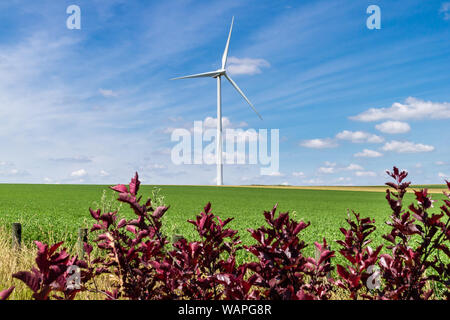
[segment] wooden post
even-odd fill
[[[78,250],[79,258],[80,260],[84,259],[85,250],[84,249],[84,243],[87,243],[88,241],[88,229],[86,228],[79,228],[78,235]]]
[[[180,241],[178,240],[185,238],[182,235],[178,234],[173,234],[172,237],[172,245],[173,245],[178,241]],[[177,251],[180,251],[178,250],[180,249],[176,248]]]
[[[315,255],[315,259],[317,263],[320,258],[320,251],[316,246]],[[328,279],[331,278],[331,272],[329,272],[328,271],[327,276]],[[327,250],[331,250],[330,246],[328,244],[326,248]],[[329,258],[327,262],[330,262],[330,260]]]
[[[174,234],[172,237],[172,242],[173,244],[177,242],[179,240],[183,238],[183,236],[179,234]]]
[[[12,226],[12,247],[15,249],[20,249],[21,245],[22,231],[22,227],[20,223],[13,223]]]

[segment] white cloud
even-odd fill
[[[399,121],[387,121],[382,123],[375,126],[376,129],[384,133],[393,134],[397,134],[409,132],[411,128],[410,127],[408,123]]]
[[[100,176],[105,177],[109,176],[109,173],[104,170],[100,170]]]
[[[357,164],[352,163],[347,166],[338,166],[337,168],[335,163],[325,162],[326,166],[318,168],[318,172],[321,173],[326,174],[330,174],[343,171],[360,171],[365,169],[361,166]]]
[[[435,164],[441,166],[446,164],[446,162],[442,161],[436,161]]]
[[[234,57],[229,57],[227,60],[227,71],[231,74],[246,74],[251,75],[261,73],[261,68],[266,67],[270,67],[270,63],[263,59],[259,59],[243,58],[242,59]]]
[[[233,144],[237,141],[244,141],[253,142],[258,141],[259,137],[258,133],[254,130],[250,129],[246,130],[240,129],[226,129],[225,132],[224,139],[227,143],[228,141]]]
[[[334,173],[335,171],[334,167],[319,167],[318,171],[319,173],[330,174]]]
[[[109,98],[107,97],[117,97],[118,95],[118,93],[112,90],[107,89],[103,89],[101,88],[100,87],[99,92],[102,96]]]
[[[355,174],[356,176],[361,177],[375,177],[376,175],[376,173],[372,171],[356,171]]]
[[[163,164],[154,164],[150,166],[151,168],[156,169],[163,169],[167,168],[167,166]]]
[[[438,177],[444,179],[448,179],[450,176],[444,173],[440,172],[438,173]]]
[[[385,151],[391,151],[399,153],[413,153],[426,152],[430,152],[434,150],[434,146],[422,144],[416,144],[412,142],[406,141],[390,141],[392,142],[388,142],[381,148]]]
[[[53,162],[68,163],[88,163],[92,162],[92,159],[88,157],[82,156],[75,156],[73,157],[69,157],[53,158],[48,159]]]
[[[270,174],[264,174],[268,176],[279,177],[283,176],[285,175],[279,172],[275,172],[275,171],[273,172],[268,173]]]
[[[367,142],[372,143],[382,143],[384,140],[384,138],[376,135],[371,135],[367,140]]]
[[[73,171],[70,175],[70,176],[75,177],[83,177],[87,175],[87,173],[85,169],[81,169],[79,170]]]
[[[440,13],[442,13],[444,18],[444,20],[450,20],[450,2],[444,2],[441,7],[440,9]]]
[[[324,139],[317,139],[305,140],[300,143],[301,146],[309,148],[321,149],[326,148],[332,148],[337,147],[337,145],[335,141],[332,139],[326,138]]]
[[[302,183],[308,184],[312,184],[316,185],[325,183],[323,182],[324,181],[318,178],[311,178],[313,179],[303,180]]]
[[[184,120],[184,118],[180,116],[169,116],[168,119],[172,122],[179,122]]]
[[[1,161],[0,164],[0,176],[13,177],[21,177],[28,176],[31,174],[27,171],[16,168],[15,164],[11,162]]]
[[[45,184],[60,184],[60,182],[59,181],[55,181],[52,179],[48,177],[44,177],[44,179],[43,179]]]
[[[204,127],[211,128],[217,128],[217,118],[210,117],[206,117],[204,121],[203,122]],[[222,117],[222,128],[226,128],[231,127],[231,122],[228,117]]]
[[[365,149],[361,152],[355,153],[354,156],[357,157],[363,157],[372,158],[381,157],[383,154],[377,151],[372,150],[368,149]]]
[[[163,133],[167,134],[171,134],[173,131],[177,129],[178,128],[172,127],[167,127],[163,129],[162,132]]]
[[[354,143],[361,143],[365,142],[374,143],[380,143],[384,141],[385,140],[381,137],[376,135],[361,131],[357,131],[353,132],[348,130],[344,130],[336,135],[336,138],[339,139],[344,140],[348,140]]]
[[[344,170],[352,171],[359,170],[363,170],[365,169],[361,166],[356,164],[350,164],[350,165],[344,168]]]
[[[179,129],[184,129],[188,130],[193,133],[197,132],[201,132],[208,129],[217,129],[217,118],[212,117],[208,116],[203,120],[197,120],[194,122],[201,122],[203,126],[193,126],[193,122],[185,122],[180,124],[177,127],[169,126],[161,129],[161,132],[165,134],[171,134],[174,130]],[[242,122],[237,125],[231,122],[231,120],[227,117],[222,117],[222,129],[233,128],[241,128],[248,125],[244,122]],[[174,122],[182,121],[182,118],[173,118],[169,121]]]
[[[421,100],[411,97],[406,99],[404,104],[396,102],[389,108],[371,108],[364,112],[349,118],[353,120],[365,122],[377,121],[387,119],[397,120],[418,119],[423,119],[427,118],[432,119],[446,119],[450,118],[450,103],[446,102],[441,103]]]
[[[292,172],[292,175],[298,177],[303,177],[305,175],[304,172]]]

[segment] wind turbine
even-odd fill
[[[216,141],[217,145],[216,150],[217,154],[217,185],[223,185],[223,173],[222,150],[222,123],[221,100],[221,77],[224,76],[245,100],[259,117],[262,121],[262,116],[258,113],[253,105],[238,86],[231,78],[226,72],[225,68],[226,66],[230,40],[234,21],[234,16],[233,16],[229,33],[224,52],[222,58],[221,68],[217,70],[208,72],[190,75],[171,79],[172,80],[195,78],[206,77],[211,77],[217,79],[217,137]]]

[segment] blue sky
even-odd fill
[[[384,171],[394,165],[408,170],[414,183],[439,183],[450,176],[449,122],[450,112],[450,1],[260,1],[134,1],[116,0],[26,1],[2,1],[0,5],[0,183],[125,183],[136,170],[147,184],[214,184],[215,165],[173,165],[169,152],[175,143],[170,140],[172,128],[193,128],[193,122],[216,117],[216,83],[210,78],[174,81],[168,79],[178,76],[218,69],[232,16],[235,20],[230,49],[229,72],[264,117],[262,122],[227,82],[223,84],[223,114],[229,127],[280,129],[280,170],[271,176],[261,176],[259,165],[229,165],[224,168],[224,184],[359,185],[383,184],[386,179]],[[66,29],[66,8],[73,3],[81,7],[81,30]],[[381,8],[381,30],[368,30],[366,8],[373,3]]]

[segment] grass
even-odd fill
[[[35,267],[36,248],[29,243],[24,243],[19,250],[11,250],[11,240],[4,227],[0,226],[0,256],[2,257],[0,260],[0,291],[15,285],[15,289],[9,298],[11,300],[30,300],[32,297],[32,292],[23,282],[12,278],[12,274],[21,271],[27,271]],[[100,300],[104,299],[103,294],[86,291],[77,295],[77,299],[86,300]],[[110,290],[112,289],[110,275],[102,275],[95,279],[98,287]]]
[[[348,210],[354,210],[361,213],[363,217],[369,216],[376,219],[377,229],[373,237],[375,246],[382,243],[381,235],[388,232],[389,228],[385,223],[391,214],[383,192],[364,192],[343,190],[316,190],[281,188],[186,186],[161,186],[159,194],[155,186],[142,186],[140,192],[145,198],[149,196],[171,206],[164,218],[164,232],[168,235],[181,234],[191,240],[196,238],[193,226],[185,221],[194,218],[209,200],[212,204],[213,212],[222,218],[235,217],[229,226],[238,230],[244,244],[255,243],[246,229],[256,228],[264,224],[263,211],[270,210],[277,202],[279,211],[290,211],[293,218],[311,222],[311,226],[301,233],[302,238],[308,245],[305,253],[311,256],[315,255],[313,243],[325,237],[333,250],[339,249],[334,240],[343,238],[338,227],[345,226]],[[89,185],[0,185],[0,271],[0,288],[6,288],[13,282],[17,285],[18,281],[12,281],[11,273],[20,270],[29,270],[33,263],[35,249],[32,244],[33,240],[51,243],[63,240],[71,252],[75,249],[78,228],[91,226],[94,221],[89,214],[88,208],[116,209],[120,203],[114,200],[116,194],[105,186]],[[11,256],[10,241],[11,225],[14,221],[22,223],[24,248],[18,257]],[[25,299],[29,293],[20,284],[12,299]],[[132,218],[133,212],[123,204],[119,209],[121,215]],[[242,250],[238,256],[238,262],[251,259],[251,255]],[[412,194],[406,194],[405,204],[412,202],[414,198]],[[333,263],[345,263],[339,254]],[[433,194],[433,199],[440,200],[444,195]],[[435,205],[435,212],[440,205]],[[92,298],[88,292],[86,297]]]
[[[0,254],[2,258],[0,260],[0,290],[6,289],[14,285],[16,287],[10,299],[21,300],[27,300],[31,299],[31,291],[27,289],[26,285],[20,281],[12,279],[12,274],[19,271],[30,270],[34,263],[35,251],[30,244],[23,245],[20,251],[11,250],[11,239],[7,237],[6,231],[4,227],[0,227]]]
[[[164,202],[171,206],[164,219],[164,230],[168,235],[181,234],[190,239],[195,239],[194,227],[185,221],[194,218],[209,200],[212,204],[213,212],[222,218],[235,217],[229,227],[237,229],[244,243],[249,244],[254,241],[246,229],[260,227],[264,222],[262,211],[271,209],[277,202],[280,211],[290,211],[294,218],[312,222],[310,226],[302,233],[302,238],[310,245],[305,252],[313,256],[313,243],[325,237],[331,243],[332,249],[338,248],[333,241],[342,237],[338,227],[344,226],[348,210],[352,210],[376,219],[377,230],[373,238],[381,242],[380,235],[385,233],[390,229],[384,223],[391,215],[383,192],[370,192],[323,190],[284,189],[274,188],[232,187],[190,186],[161,186],[160,194],[164,195]],[[13,222],[21,222],[23,229],[23,241],[28,244],[35,240],[52,243],[64,240],[67,246],[75,246],[78,228],[92,226],[93,220],[88,212],[88,207],[115,206],[119,203],[114,200],[114,193],[105,186],[89,185],[7,185],[0,185],[0,225],[5,226],[8,233]],[[140,192],[145,197],[151,196],[155,186],[142,186]],[[134,214],[125,206],[121,206],[120,213],[131,218]],[[413,194],[406,194],[406,203],[413,201]],[[250,258],[247,253],[241,252],[240,260]],[[442,199],[443,195],[433,193],[433,199]]]

